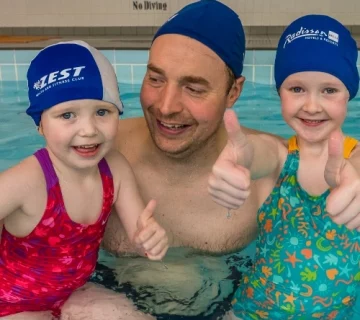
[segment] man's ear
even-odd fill
[[[231,108],[235,103],[239,97],[242,91],[245,80],[245,77],[241,76],[242,77],[237,78],[233,84],[228,94],[227,100],[227,104],[226,106],[227,108]]]
[[[38,129],[39,134],[43,136],[44,135],[43,132],[42,123],[40,122]]]

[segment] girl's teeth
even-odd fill
[[[90,149],[95,147],[98,145],[87,145],[85,146],[78,146],[78,148],[86,149]]]
[[[312,123],[319,123],[323,121],[321,120],[308,120],[304,119],[305,122]]]

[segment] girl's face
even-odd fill
[[[58,104],[43,112],[39,130],[46,140],[48,151],[58,160],[69,167],[79,169],[84,169],[96,166],[99,162],[111,149],[117,133],[119,114],[118,109],[113,105],[106,102],[95,100],[75,100]]]
[[[283,118],[287,123],[296,133],[298,137],[308,142],[317,143],[328,139],[331,132],[341,127],[345,119],[347,111],[347,105],[349,98],[349,92],[343,83],[337,78],[329,74],[321,72],[301,72],[293,74],[286,78],[280,88],[279,92],[281,100]]]

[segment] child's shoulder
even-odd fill
[[[118,162],[119,160],[121,165],[123,161],[127,161],[125,157],[124,157],[122,153],[115,149],[113,149],[109,151],[105,157],[105,158],[109,165],[112,163],[115,165],[119,165]]]
[[[15,194],[21,197],[28,196],[32,197],[35,193],[41,192],[45,189],[46,191],[46,183],[44,175],[41,167],[35,156],[30,156],[22,161],[18,164],[0,173],[0,182],[2,186],[11,192],[11,190],[16,190]]]
[[[26,158],[14,166],[6,170],[1,173],[2,176],[11,176],[14,180],[19,181],[27,181],[27,182],[39,180],[39,178],[44,177],[44,175],[41,167],[38,161],[35,156],[34,157],[33,155]]]
[[[117,193],[120,189],[120,187],[124,181],[128,181],[129,179],[133,179],[134,175],[131,167],[129,163],[125,157],[119,152],[116,150],[112,150],[106,155],[105,160],[106,160],[111,172],[113,180],[114,188],[114,193],[117,194]]]
[[[129,170],[130,169],[130,165],[126,158],[125,158],[123,154],[116,150],[111,150],[106,156],[105,158],[114,177],[117,174],[119,174],[125,170]]]
[[[360,165],[360,147],[357,139],[348,136],[345,138],[344,147],[344,157],[357,167]]]
[[[345,143],[344,148],[346,149],[350,149],[348,150],[349,152],[351,158],[354,155],[360,156],[360,147],[359,142],[356,138],[349,136],[347,136],[345,140]]]

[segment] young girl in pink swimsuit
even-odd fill
[[[14,167],[0,174],[0,219],[3,223],[0,246],[0,317],[27,311],[52,311],[55,316],[59,316],[62,305],[73,292],[87,282],[95,267],[106,224],[113,204],[129,237],[142,253],[155,260],[161,259],[167,251],[168,241],[165,231],[152,216],[156,205],[154,199],[145,207],[138,190],[133,172],[125,158],[119,153],[112,150],[117,131],[119,114],[123,108],[114,71],[108,60],[98,51],[84,42],[75,41],[55,44],[43,49],[31,63],[27,74],[30,105],[27,112],[33,119],[40,133],[45,138],[46,146]],[[35,320],[38,313],[34,312]]]

